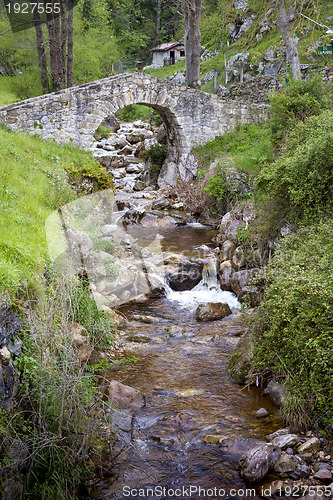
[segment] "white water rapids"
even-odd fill
[[[217,275],[216,267],[217,263],[215,257],[210,257],[203,270],[202,279],[195,287],[190,290],[182,291],[173,291],[168,284],[164,283],[166,294],[166,298],[171,302],[175,302],[189,309],[194,310],[200,303],[215,303],[219,302],[223,303],[227,303],[233,312],[240,310],[241,306],[235,295],[230,292],[221,290]]]

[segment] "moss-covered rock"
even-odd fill
[[[228,371],[233,381],[239,384],[245,384],[247,376],[249,374],[253,357],[253,346],[257,339],[255,338],[253,332],[252,334],[247,330],[240,339],[236,347],[235,351],[231,357],[229,361],[228,367]]]

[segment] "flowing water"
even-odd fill
[[[165,296],[145,302],[123,305],[120,310],[128,320],[126,328],[119,332],[122,347],[119,357],[137,361],[124,364],[106,373],[105,377],[110,380],[114,379],[142,391],[146,399],[145,407],[134,413],[131,432],[119,432],[114,450],[115,460],[112,477],[100,481],[94,499],[145,498],[149,499],[204,498],[198,488],[206,489],[207,498],[248,498],[245,485],[238,473],[235,456],[223,454],[218,444],[208,444],[204,442],[205,435],[219,435],[221,439],[242,437],[262,441],[266,435],[283,426],[277,409],[266,396],[262,396],[259,388],[246,389],[233,383],[227,372],[228,360],[245,328],[239,313],[240,306],[234,294],[220,290],[216,275],[216,262],[211,241],[214,231],[188,219],[191,223],[166,231],[157,231],[162,252],[172,252],[204,260],[203,280],[191,291],[175,292],[165,283]],[[222,320],[203,322],[195,320],[195,308],[202,302],[227,302],[234,314]],[[151,193],[133,193],[129,188],[129,194],[119,191],[116,198],[124,204],[145,207]],[[146,229],[135,225],[126,229],[144,248]],[[271,415],[264,419],[257,419],[254,413],[264,406]],[[154,230],[150,228],[147,233],[147,242],[151,241]],[[126,186],[126,175],[122,180]],[[160,487],[154,491],[147,490]]]
[[[245,389],[233,383],[227,374],[227,363],[240,334],[244,329],[238,310],[239,304],[234,294],[219,290],[216,276],[215,261],[210,258],[203,273],[203,279],[192,291],[176,292],[166,286],[166,296],[146,303],[123,306],[121,310],[130,322],[122,333],[123,351],[121,355],[131,359],[134,355],[138,360],[107,373],[107,377],[138,389],[146,395],[146,406],[135,413],[131,435],[122,436],[117,444],[116,451],[122,450],[116,460],[113,477],[102,483],[99,498],[137,498],[129,490],[144,488],[146,498],[157,498],[148,494],[147,488],[166,487],[166,493],[159,498],[187,498],[188,488],[192,487],[190,498],[201,498],[195,488],[219,488],[225,496],[213,496],[209,498],[248,498],[241,490],[246,487],[238,475],[236,462],[229,456],[224,456],[218,445],[204,443],[205,435],[217,434],[224,438],[242,437],[259,440],[283,425],[276,408],[257,388]],[[198,252],[197,243],[209,243],[209,232],[202,228],[184,227],[168,233],[164,242],[165,248],[182,248],[185,238],[188,255]],[[197,322],[194,314],[198,303],[211,302],[228,302],[234,314],[225,319],[212,322]],[[255,412],[263,406],[271,413],[267,419],[256,419]],[[148,342],[141,343],[128,341],[139,334],[147,337]],[[148,314],[152,323],[143,323],[137,319]],[[172,496],[173,490],[184,495]],[[187,233],[180,238],[180,231]],[[229,491],[238,493],[228,496]],[[185,493],[178,489],[185,488]]]

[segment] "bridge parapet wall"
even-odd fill
[[[164,81],[142,73],[119,75],[23,101],[0,108],[0,120],[15,130],[23,130],[31,134],[39,134],[43,139],[72,143],[82,148],[88,148],[93,141],[94,131],[103,120],[128,104],[143,104],[154,108],[159,112],[167,127],[169,147],[170,164],[175,164],[169,168],[170,173],[168,182],[178,177],[188,181],[196,172],[196,166],[191,151],[194,145],[202,144],[233,129],[240,123],[249,123],[254,120],[260,121],[267,117],[267,104],[243,103],[238,100],[230,100]]]

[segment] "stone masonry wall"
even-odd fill
[[[189,180],[196,172],[196,165],[191,152],[192,146],[204,143],[230,131],[240,123],[247,123],[265,119],[267,115],[267,104],[255,102],[243,102],[238,99],[223,98],[161,80],[143,73],[118,75],[57,92],[34,98],[0,108],[0,120],[15,130],[24,130],[31,134],[39,134],[42,138],[59,142],[70,142],[82,148],[88,148],[93,141],[93,133],[103,120],[125,106],[131,104],[143,104],[154,108],[161,116],[167,126],[169,149],[169,161],[164,171],[163,184],[174,184],[176,179]]]

